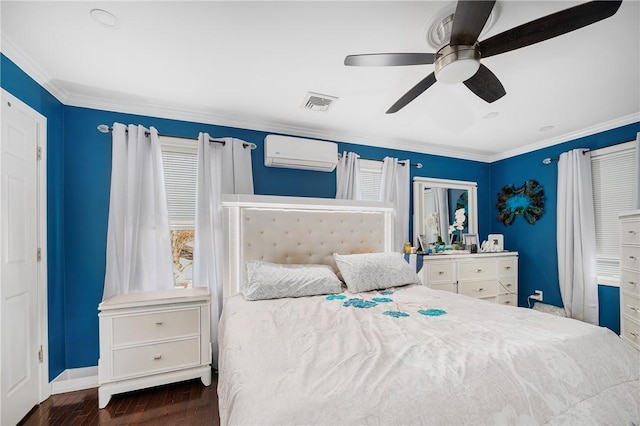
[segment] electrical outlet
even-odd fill
[[[534,290],[534,294],[528,297],[530,298],[530,299],[542,302],[543,300],[543,292],[540,290]]]

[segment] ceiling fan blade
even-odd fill
[[[432,85],[436,82],[435,74],[432,72],[426,77],[417,84],[404,95],[386,111],[386,114],[391,114],[397,112],[408,104],[425,91]]]
[[[514,50],[559,36],[589,25],[612,16],[616,13],[623,1],[594,1],[575,6],[538,19],[503,32],[479,43],[481,54],[483,58]]]
[[[349,66],[395,66],[414,65],[433,64],[436,56],[434,53],[381,53],[379,54],[368,54],[348,55],[344,61],[344,65]]]
[[[450,45],[472,45],[477,42],[478,37],[490,15],[496,0],[488,0],[486,1],[458,1],[453,19],[453,23],[450,40]]]
[[[464,82],[464,83],[471,91],[484,100],[489,103],[491,103],[499,99],[507,93],[498,78],[486,67],[482,63],[476,74]]]

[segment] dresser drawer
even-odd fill
[[[630,222],[621,222],[620,226],[621,234],[620,236],[621,240],[621,244],[640,244],[640,221],[632,221]]]
[[[199,308],[193,308],[189,309],[168,311],[159,311],[150,313],[122,316],[113,318],[113,345],[116,346],[174,338],[179,337],[199,334],[200,314]]]
[[[621,305],[622,314],[627,316],[639,322],[640,322],[640,298],[632,296],[628,294],[621,294],[621,298],[622,302]]]
[[[426,274],[427,284],[438,283],[449,283],[453,282],[453,269],[451,263],[437,263],[433,262],[426,265]]]
[[[459,281],[466,280],[470,280],[492,278],[496,277],[496,261],[486,261],[484,262],[480,261],[478,262],[460,262],[458,265],[458,270],[459,274],[458,277]]]
[[[498,261],[498,276],[502,277],[511,276],[515,276],[516,270],[516,259],[505,259]]]
[[[635,346],[640,349],[640,325],[625,317],[621,317],[621,336],[632,343]]]
[[[621,250],[621,266],[625,268],[640,270],[640,247],[628,246],[623,246]]]
[[[626,292],[634,294],[640,296],[640,272],[632,271],[623,269],[621,272],[621,276],[620,283],[621,292]]]
[[[454,293],[457,293],[456,288],[456,284],[454,283],[432,283],[427,285],[430,288],[436,290],[446,291]]]
[[[458,285],[459,289],[459,293],[469,296],[477,298],[484,298],[495,297],[497,294],[497,284],[494,278],[491,280],[485,280],[469,282],[459,282]]]
[[[498,280],[498,285],[499,285],[498,289],[499,293],[504,293],[517,294],[517,287],[515,277],[500,277]]]
[[[510,293],[508,294],[501,294],[497,296],[497,303],[507,305],[514,306],[518,306],[517,298],[517,294]]]
[[[200,363],[200,341],[199,337],[194,337],[189,339],[117,349],[113,351],[113,379],[119,379],[134,376],[139,376],[157,372],[172,370],[201,364]]]

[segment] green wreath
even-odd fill
[[[543,188],[536,180],[529,180],[517,189],[513,184],[504,186],[498,194],[498,202],[496,206],[498,210],[498,219],[506,225],[511,225],[517,215],[522,215],[529,224],[533,224],[544,214],[544,204],[546,200]]]

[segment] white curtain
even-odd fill
[[[634,181],[635,187],[634,195],[635,199],[635,208],[640,210],[640,131],[637,135],[635,145],[635,183]]]
[[[157,130],[152,127],[148,130],[141,126],[114,123],[112,134],[112,163],[110,197],[107,238],[106,270],[103,300],[118,294],[174,288],[167,202],[161,151]]]
[[[598,289],[596,265],[595,225],[590,152],[582,149],[576,149],[560,155],[558,164],[557,215],[557,244],[559,283],[562,298],[566,312],[572,318],[598,325],[599,321],[598,304]]]
[[[394,238],[393,251],[403,252],[404,244],[408,240],[409,222],[410,164],[409,159],[401,162],[396,158],[386,157],[383,162],[380,193],[380,201],[393,202],[395,209],[394,234]]]
[[[344,152],[338,162],[336,173],[337,178],[336,199],[362,200],[360,169],[360,159],[359,155],[353,152]]]
[[[223,295],[222,268],[225,260],[222,219],[222,193],[253,193],[253,181],[250,156],[251,151],[245,142],[237,139],[228,138],[220,139],[223,143],[210,142],[208,133],[200,133],[198,141],[198,158],[196,196],[196,217],[193,266],[194,272],[194,287],[209,287],[211,295],[211,328],[212,362],[215,368],[218,363],[218,346],[217,342],[219,317],[222,309]]]
[[[450,245],[449,230],[449,211],[448,188],[433,187],[434,195],[434,202],[435,210],[438,215],[438,224],[439,234],[445,244]]]

